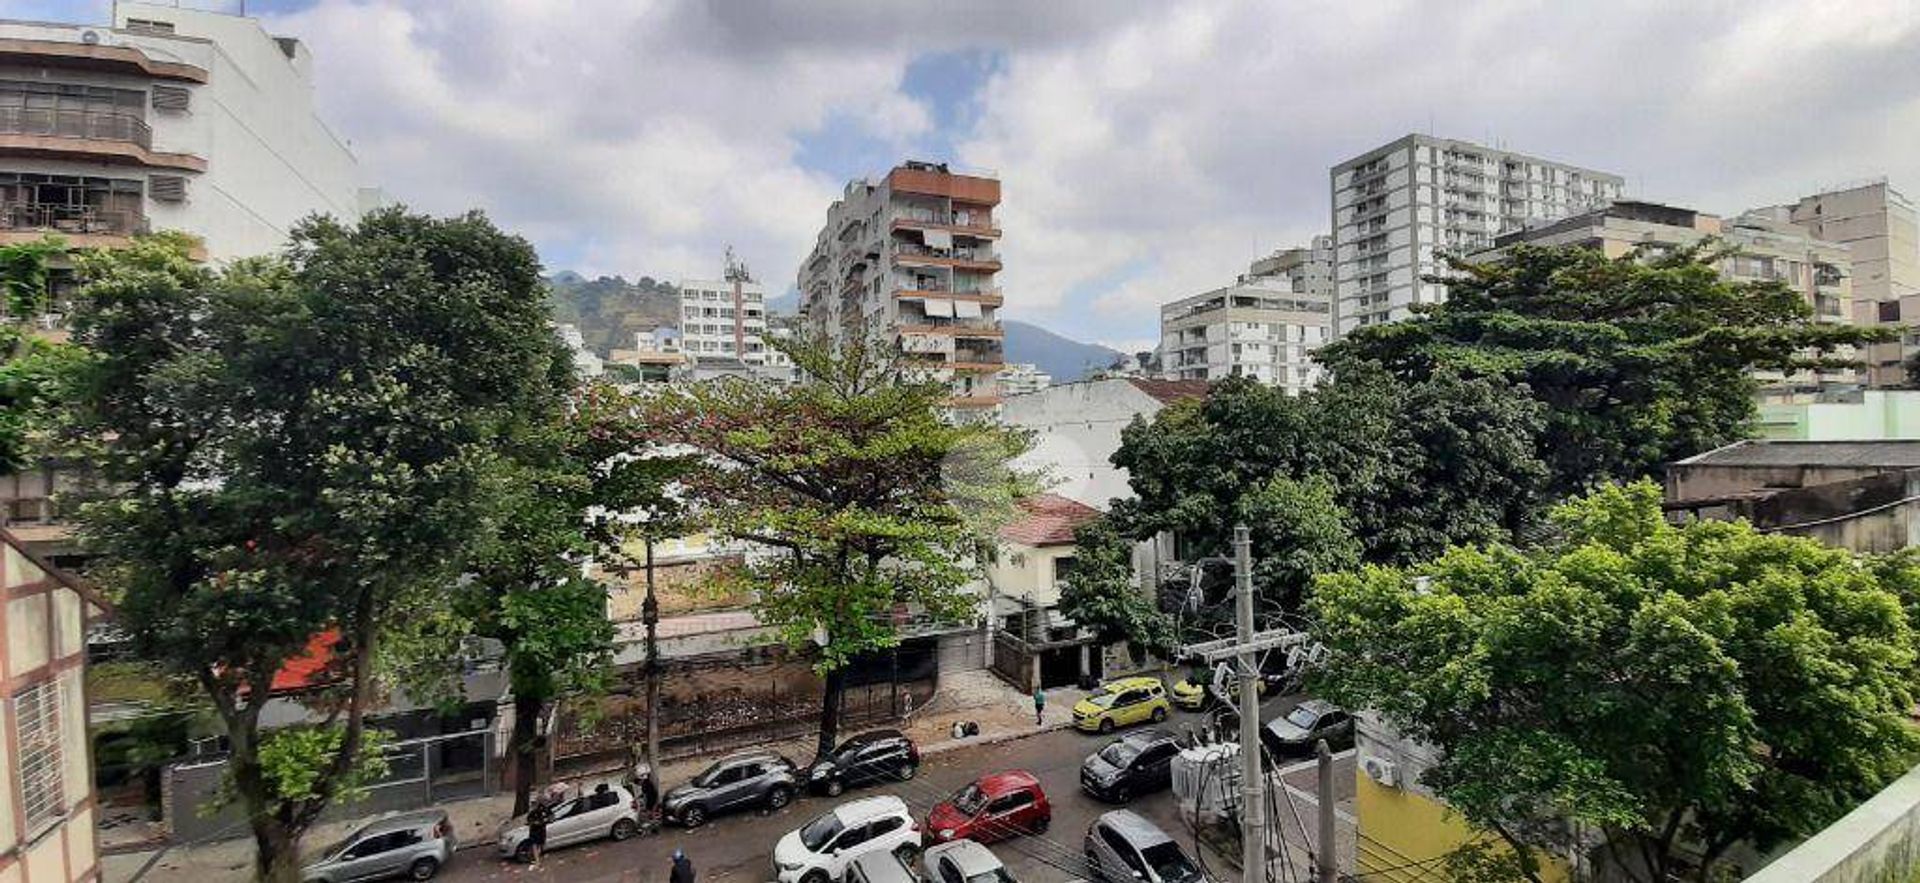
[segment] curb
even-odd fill
[[[938,755],[966,748],[982,747],[995,745],[1071,728],[1070,721],[1011,732],[959,740],[949,740],[922,748],[921,753],[923,757]]]

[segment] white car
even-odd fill
[[[1017,883],[994,853],[985,846],[973,840],[961,839],[930,847],[924,852],[922,860],[927,879],[933,883]]]
[[[917,852],[922,836],[904,800],[894,796],[878,796],[844,803],[780,839],[773,852],[776,875],[780,883],[833,883],[842,879],[849,865],[858,857],[877,852]]]
[[[610,786],[564,801],[554,808],[547,830],[545,847],[547,851],[605,837],[618,841],[627,839],[640,832],[640,813],[637,799],[623,786]],[[527,826],[524,815],[508,822],[499,833],[497,847],[499,855],[524,862],[531,858],[532,847]]]

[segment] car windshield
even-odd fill
[[[979,812],[983,807],[987,799],[977,784],[970,784],[960,791],[956,793],[952,799],[953,806],[961,813],[970,816]]]
[[[1140,752],[1137,746],[1128,742],[1114,742],[1103,749],[1098,753],[1101,758],[1116,767],[1125,768]]]
[[[328,858],[334,858],[352,844],[359,835],[358,831],[333,843],[321,852],[321,856]]]
[[[1173,842],[1167,841],[1148,847],[1141,852],[1142,856],[1154,872],[1157,878],[1165,883],[1195,883],[1202,879],[1198,870],[1184,853]]]
[[[1303,729],[1312,729],[1317,721],[1317,715],[1303,706],[1297,706],[1287,714],[1286,720],[1290,723]]]
[[[1113,703],[1117,695],[1111,692],[1101,692],[1088,696],[1087,701],[1096,707],[1105,708],[1110,707]]]
[[[800,830],[800,840],[811,851],[818,852],[844,829],[836,813],[829,812],[812,821]]]

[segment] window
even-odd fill
[[[867,840],[883,836],[901,828],[905,825],[905,818],[898,816],[889,816],[873,822],[868,826]]]
[[[13,698],[18,743],[19,771],[23,798],[22,816],[30,836],[42,826],[57,821],[65,812],[62,773],[64,767],[63,742],[60,721],[60,691],[58,683],[50,681],[31,686]]]
[[[145,34],[168,35],[175,33],[175,24],[168,21],[152,19],[128,18],[126,22],[126,28],[129,32]]]
[[[939,863],[939,872],[942,883],[967,883],[966,879],[949,858],[943,856]]]
[[[849,829],[842,834],[832,847],[834,851],[843,851],[865,842],[871,838],[870,826],[862,826]]]
[[[402,831],[376,835],[365,839],[351,847],[341,858],[356,859],[379,854],[402,848],[419,841],[418,835],[410,831]]]
[[[1005,813],[1017,810],[1033,803],[1032,793],[1025,791],[1020,791],[997,798],[988,807],[989,813]]]

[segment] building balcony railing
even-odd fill
[[[51,233],[96,234],[127,236],[148,233],[148,224],[145,217],[134,211],[101,209],[93,206],[38,203],[10,203],[0,203],[0,231],[43,231]]]
[[[895,217],[892,221],[893,228],[905,228],[918,229],[929,228],[944,229],[963,234],[986,238],[1001,236],[1001,229],[989,219],[980,219],[968,218],[964,224],[955,216],[932,212],[912,212]]]
[[[114,112],[17,107],[0,107],[0,134],[30,135],[133,143],[147,150],[152,148],[151,127],[140,117],[130,114]]]
[[[1004,330],[994,323],[984,322],[976,322],[940,321],[936,318],[907,317],[898,328],[902,334],[929,334],[944,335],[959,338],[990,338],[997,339],[1004,337]]]
[[[937,262],[968,263],[999,268],[1000,264],[998,256],[989,249],[937,249],[915,243],[900,242],[894,244],[895,253],[897,257],[909,259],[919,259]]]

